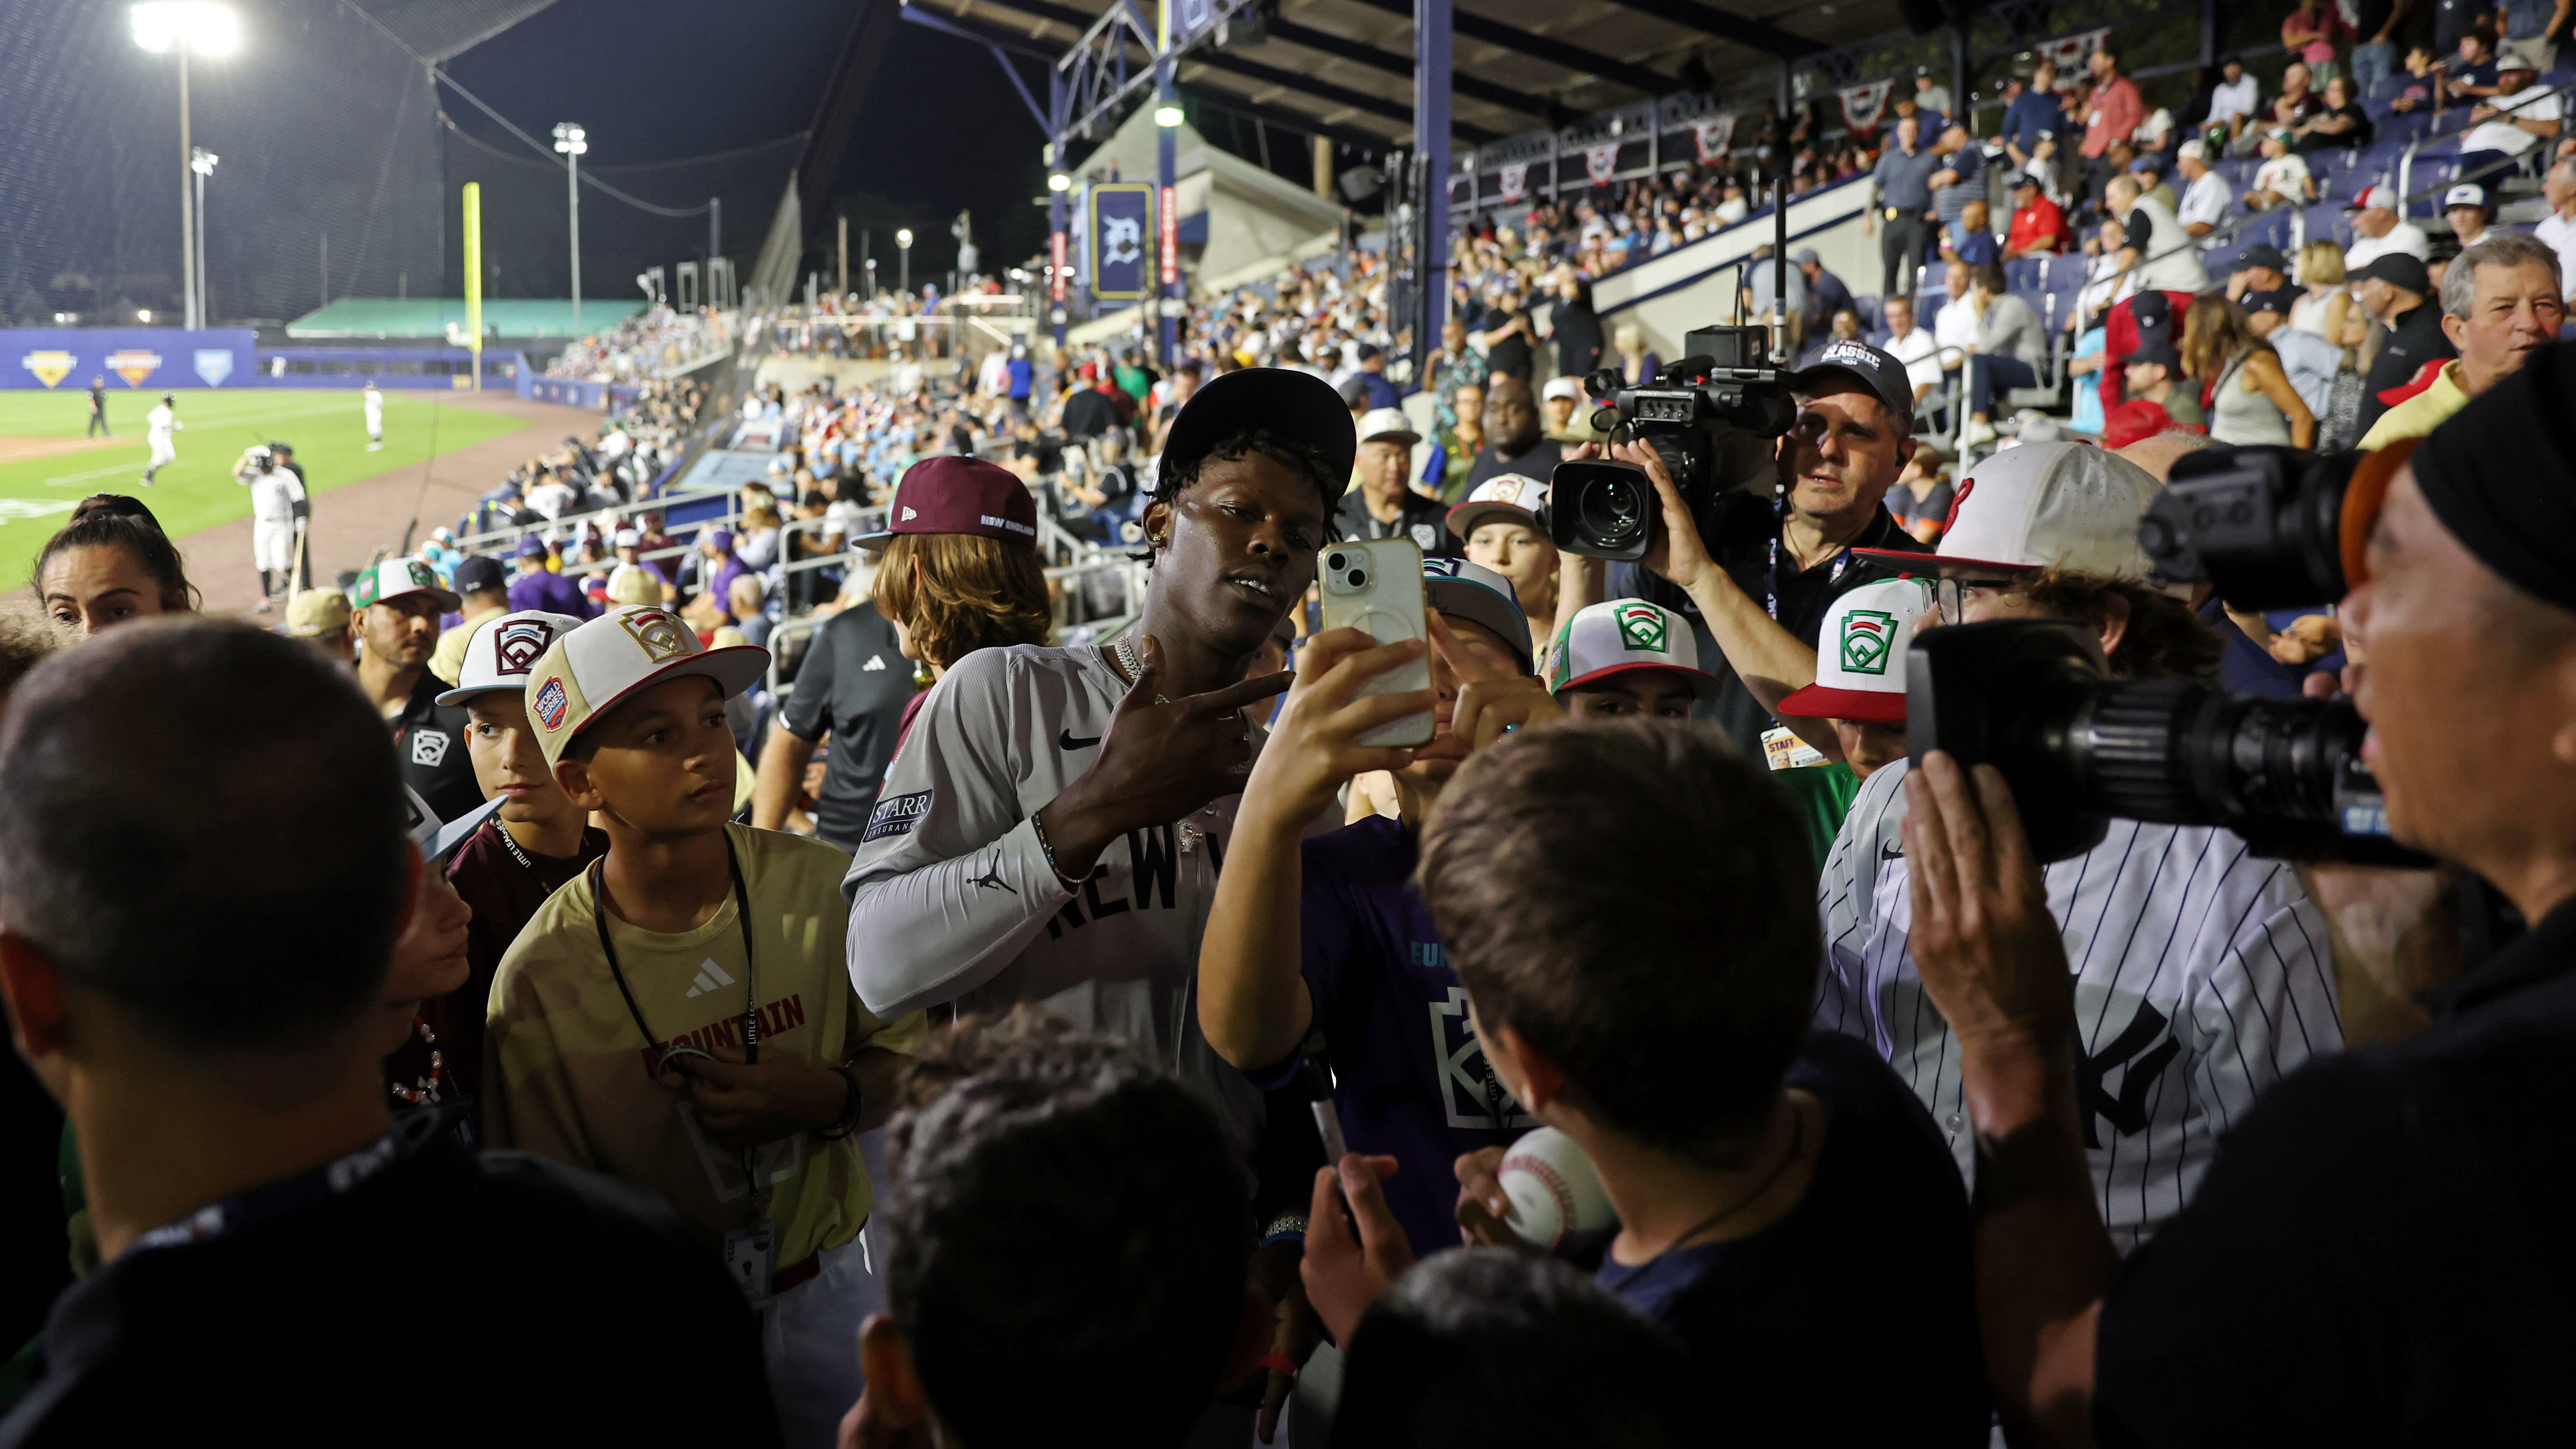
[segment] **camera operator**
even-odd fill
[[[2074,1016],[2082,1033],[2073,1053],[2089,1197],[2123,1252],[2143,1241],[2192,1198],[2225,1126],[2290,1069],[2343,1045],[2323,923],[2287,862],[2255,858],[2230,831],[2119,820],[2089,853],[2047,867],[2044,909],[2064,934]],[[2150,563],[2136,539],[2138,519],[2159,485],[2137,465],[2083,443],[2029,444],[1993,456],[1971,474],[1935,560],[1937,626],[2011,617],[2084,619],[2097,627],[2114,671],[2131,679],[2206,674],[2220,644],[2184,604],[2143,585]],[[1924,1011],[1906,897],[1911,843],[1899,844],[1910,795],[1901,762],[1888,764],[1860,787],[1828,859],[1818,894],[1827,945],[1817,1024],[1875,1041],[1925,1102],[1972,1182],[1982,1173],[1965,1118],[1971,1103],[1949,1017]]]
[[[2576,542],[2563,481],[2576,467],[2576,350],[2550,347],[2431,434],[2394,473],[2341,616],[2369,654],[2353,674],[2393,837],[2477,872],[2534,926],[2499,954],[2429,995],[2434,1023],[2415,1037],[2315,1063],[2238,1116],[2202,1192],[2146,1252],[2117,1267],[2081,1181],[2073,1038],[2059,926],[2048,918],[2012,794],[1995,771],[1932,753],[1909,788],[1912,915],[1926,993],[1956,1029],[1981,1158],[1979,1270],[1990,1373],[2009,1420],[2030,1420],[2048,1440],[2068,1444],[2542,1442],[2576,1419],[2576,1323],[2564,1310],[2576,1282],[2563,1225],[2576,1130],[2557,1105],[2576,1097],[2576,757]]]
[[[1790,432],[1778,442],[1777,465],[1785,489],[1775,503],[1769,487],[1738,487],[1720,496],[1702,524],[1685,502],[1663,460],[1646,444],[1615,445],[1611,455],[1644,468],[1662,499],[1661,531],[1642,561],[1653,578],[1628,565],[1610,571],[1610,597],[1643,597],[1692,618],[1699,652],[1722,684],[1697,713],[1718,722],[1739,747],[1758,759],[1780,699],[1815,680],[1815,643],[1830,603],[1843,587],[1877,575],[1856,550],[1922,551],[1882,504],[1913,451],[1913,390],[1904,364],[1875,346],[1838,340],[1789,380],[1798,413]],[[1808,742],[1838,760],[1840,748],[1828,723],[1800,720]]]

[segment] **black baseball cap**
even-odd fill
[[[453,587],[460,594],[503,589],[507,586],[504,569],[500,560],[490,555],[471,555],[459,562],[453,573]]]
[[[2268,244],[2257,244],[2245,248],[2239,255],[2232,269],[2239,271],[2259,267],[2285,273],[2291,269],[2288,260],[2278,248]]]
[[[1159,470],[1166,477],[1194,468],[1216,445],[1237,434],[1259,428],[1316,448],[1325,460],[1327,507],[1337,506],[1348,485],[1359,443],[1348,405],[1332,386],[1312,374],[1282,368],[1246,368],[1218,375],[1201,385],[1179,411],[1166,434]]]
[[[2378,280],[2418,294],[2429,294],[2432,289],[2425,262],[2401,250],[2383,253],[2361,267],[2348,272],[2347,283],[2371,280]]]
[[[2288,316],[2297,297],[2295,290],[2286,288],[2265,290],[2249,290],[2242,295],[2241,304],[2248,314],[2267,312]]]
[[[1801,392],[1815,391],[1825,382],[1850,378],[1859,380],[1911,429],[1914,411],[1913,389],[1904,364],[1883,350],[1863,342],[1839,338],[1827,344],[1810,364],[1790,376],[1791,389]]]
[[[2167,341],[2149,341],[2128,354],[2124,364],[2154,363],[2178,370],[2182,364],[2177,350]]]

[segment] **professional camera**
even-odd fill
[[[1617,370],[1599,370],[1585,378],[1585,388],[1599,403],[1591,417],[1595,429],[1616,441],[1642,441],[1657,451],[1694,516],[1703,517],[1735,480],[1724,476],[1723,451],[1730,436],[1778,437],[1788,431],[1796,413],[1784,373],[1768,365],[1768,329],[1749,326],[1703,329],[1685,335],[1686,357],[1664,367],[1651,386],[1627,386]],[[1635,560],[1645,555],[1661,511],[1654,488],[1641,467],[1609,459],[1562,462],[1552,471],[1548,532],[1560,549],[1612,560]]]
[[[2182,456],[2141,522],[2139,539],[2161,578],[2178,583],[2212,583],[2227,604],[2247,612],[2333,603],[2362,578],[2362,550],[2404,450],[2313,455],[2282,446],[2212,448]]]
[[[2348,700],[2284,700],[2227,694],[2206,681],[2180,678],[2114,680],[2092,628],[2067,621],[2008,619],[1925,630],[1914,639],[1907,666],[1909,755],[1941,749],[1966,766],[1992,763],[2008,780],[2035,854],[2042,862],[2071,858],[2101,842],[2110,818],[2227,827],[2261,856],[2415,866],[2430,862],[2389,840],[2383,797],[2357,753],[2367,728]]]

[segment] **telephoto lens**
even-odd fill
[[[2411,448],[2317,455],[2277,446],[2216,447],[2183,455],[2141,521],[2138,536],[2160,579],[2177,583],[2211,583],[2226,603],[2240,610],[2257,611],[2336,603],[2361,579],[2361,551],[2391,479]]]
[[[1564,550],[1614,561],[1633,561],[1644,557],[1661,510],[1653,485],[1641,467],[1611,460],[1578,460],[1558,464],[1552,472],[1548,518],[1551,541]]]
[[[2283,700],[2231,695],[2200,679],[2114,680],[2091,628],[2069,621],[2006,619],[1923,630],[1915,638],[1908,661],[1908,744],[1914,761],[1937,748],[1966,765],[1993,764],[2010,784],[2034,852],[2043,862],[2071,858],[2100,843],[2110,817],[2231,829],[2259,856],[2399,865],[2426,865],[2427,859],[2390,841],[2380,789],[2358,758],[2366,726],[2348,700]]]

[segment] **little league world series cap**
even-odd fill
[[[1833,603],[1820,634],[1816,681],[1784,697],[1777,712],[1807,718],[1844,719],[1901,726],[1906,720],[1905,658],[1921,619],[1932,607],[1932,589],[1927,580],[1903,577],[1852,588]]]
[[[1505,577],[1495,571],[1459,558],[1428,558],[1422,563],[1427,607],[1443,616],[1466,619],[1486,627],[1519,649],[1521,659],[1528,660],[1533,646],[1526,618],[1519,607],[1513,587]]]
[[[532,667],[558,637],[582,625],[581,619],[544,611],[532,610],[511,613],[483,622],[469,638],[455,687],[439,694],[436,701],[441,706],[456,705],[480,694],[507,690],[524,693]]]
[[[1697,666],[1696,639],[1688,623],[1679,614],[1643,600],[1623,599],[1592,605],[1577,613],[1551,643],[1544,677],[1551,694],[1560,694],[1624,672],[1649,669],[1667,670],[1686,678],[1695,698],[1708,698],[1716,692],[1720,681]]]
[[[382,560],[361,573],[349,592],[352,608],[362,609],[374,604],[391,602],[406,595],[426,593],[437,598],[442,612],[454,612],[462,606],[458,595],[446,588],[430,565],[416,557]]]
[[[1904,364],[1885,351],[1860,341],[1841,339],[1828,343],[1809,365],[1790,376],[1792,390],[1806,392],[1843,377],[1855,378],[1869,388],[1891,412],[1904,419],[1908,432],[1911,428],[1914,410],[1913,389]]]
[[[1310,374],[1278,368],[1253,367],[1222,374],[1202,384],[1181,409],[1166,433],[1159,471],[1166,477],[1193,470],[1215,446],[1242,432],[1260,428],[1315,448],[1323,455],[1328,509],[1337,505],[1348,486],[1359,443],[1348,406],[1329,384]]]
[[[899,534],[946,534],[990,537],[1034,547],[1037,537],[1035,500],[1020,479],[997,465],[976,458],[942,455],[915,462],[902,476],[890,505],[886,529],[860,536],[855,542],[864,550],[881,550]]]
[[[2160,486],[2152,474],[2116,454],[2083,442],[2057,442],[2008,448],[1980,462],[1958,485],[1952,513],[1934,556],[1888,550],[1854,550],[1855,554],[1897,569],[1947,571],[1960,568],[2025,569],[2057,568],[2102,578],[2142,581],[2151,565],[2137,538],[2139,520]]]
[[[1480,524],[1501,519],[1536,528],[1537,510],[1545,505],[1549,496],[1549,484],[1520,474],[1499,474],[1480,485],[1466,499],[1450,509],[1445,520],[1453,536],[1466,540]]]
[[[766,649],[748,644],[708,650],[688,625],[664,608],[621,606],[558,636],[531,667],[527,680],[527,711],[549,768],[558,763],[570,741],[595,719],[650,685],[672,678],[693,675],[712,678],[728,699],[759,680],[772,658]]]

